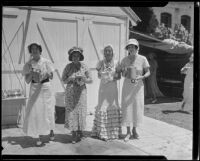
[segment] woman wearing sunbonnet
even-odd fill
[[[193,107],[193,53],[192,53],[189,59],[189,62],[181,69],[181,73],[187,75],[185,76],[184,85],[183,98],[183,102],[181,106],[181,110],[189,109],[193,109],[190,107]]]
[[[96,105],[94,122],[92,132],[92,136],[100,139],[105,141],[114,139],[118,139],[121,133],[121,113],[118,101],[118,94],[117,81],[121,78],[119,66],[119,62],[114,61],[114,54],[112,45],[108,45],[104,47],[103,51],[104,59],[99,61],[96,67],[96,69],[98,73],[98,78],[101,80],[100,83],[98,95],[98,103],[97,107]]]

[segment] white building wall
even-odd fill
[[[164,7],[152,7],[159,23],[160,23],[161,17],[161,13],[166,12],[171,14],[172,16],[172,28],[174,28],[175,24],[180,23],[181,23],[181,17],[182,15],[186,15],[190,16],[191,20],[190,29],[191,30],[190,32],[193,36],[194,34],[194,2],[170,2]]]

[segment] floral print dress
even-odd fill
[[[86,126],[87,105],[87,91],[86,86],[84,82],[68,81],[68,77],[74,75],[80,75],[91,78],[91,74],[85,64],[81,63],[76,64],[72,63],[68,64],[67,64],[64,70],[62,75],[62,79],[67,85],[65,91],[65,105],[66,103],[65,112],[65,128],[67,128],[72,131],[84,130]]]

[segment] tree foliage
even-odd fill
[[[136,14],[142,21],[137,24],[138,25],[131,28],[137,31],[142,32],[147,34],[152,33],[154,32],[159,23],[158,24],[158,20],[157,20],[152,8],[150,7],[131,7],[132,9]]]

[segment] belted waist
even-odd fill
[[[48,77],[47,79],[45,79],[40,82],[36,82],[33,80],[32,79],[32,83],[39,83],[44,84],[42,83],[49,82],[50,81]]]

